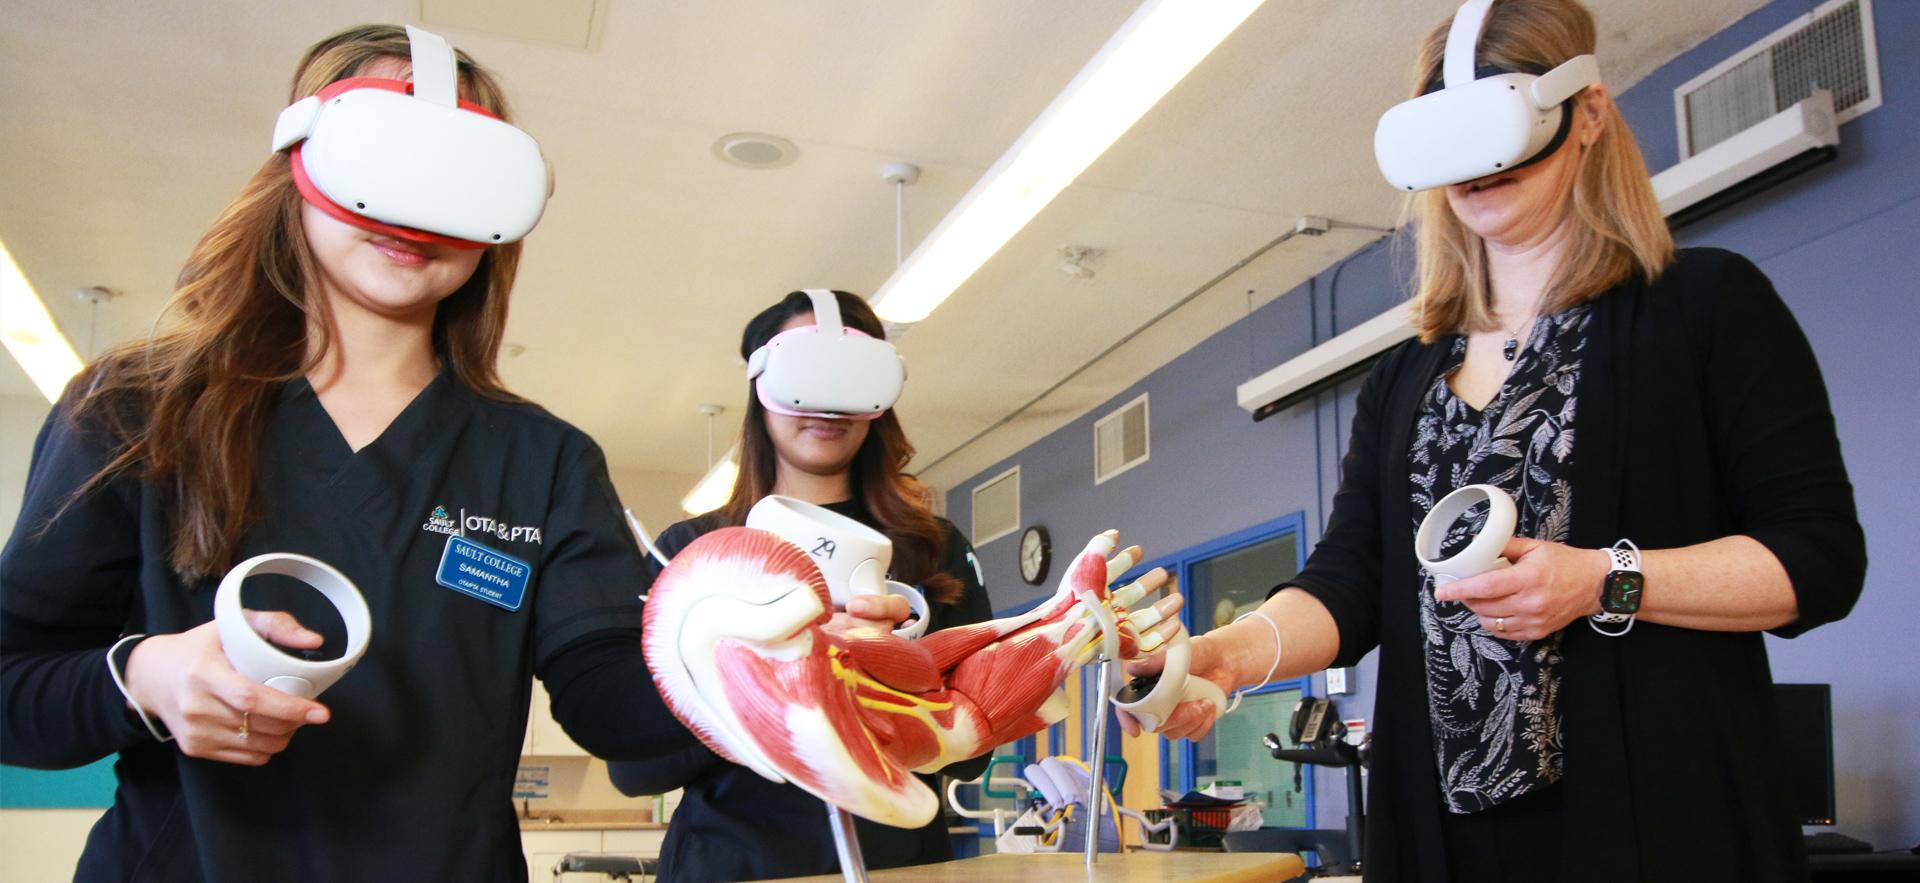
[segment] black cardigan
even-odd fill
[[[1866,551],[1823,382],[1811,346],[1766,277],[1743,257],[1717,249],[1689,249],[1655,283],[1626,282],[1598,298],[1579,389],[1571,546],[1598,549],[1626,536],[1645,549],[1677,548],[1737,534],[1762,542],[1785,566],[1798,602],[1799,619],[1774,632],[1786,638],[1847,615],[1862,589]],[[1576,622],[1565,629],[1562,867],[1542,870],[1540,880],[1790,881],[1808,876],[1799,828],[1782,774],[1766,652],[1761,633],[1696,631],[1642,622],[1625,638],[1604,638]],[[1424,346],[1415,339],[1391,351],[1374,368],[1360,391],[1341,482],[1325,533],[1293,585],[1318,598],[1335,617],[1341,642],[1335,665],[1347,666],[1380,647],[1368,813],[1367,878],[1378,881],[1431,879],[1447,867],[1440,835],[1441,802],[1430,730],[1417,608],[1407,452],[1419,401],[1442,365],[1447,340]]]

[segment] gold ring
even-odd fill
[[[243,712],[241,723],[237,731],[238,737],[243,741],[248,740],[250,733],[250,712]]]
[[[1503,633],[1505,632],[1504,617],[1496,617],[1495,623],[1496,631]]]

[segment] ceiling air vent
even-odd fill
[[[1819,89],[1831,92],[1836,126],[1881,105],[1881,91],[1870,0],[1832,0],[1675,89],[1675,110],[1681,160],[1688,159],[1798,104]]]
[[[975,487],[972,492],[972,523],[970,533],[973,545],[977,547],[993,540],[1016,532],[1020,525],[1020,469],[1017,465],[1007,471],[988,479]]]
[[[1100,484],[1148,460],[1150,451],[1148,395],[1143,393],[1139,397],[1097,420],[1094,426],[1095,456],[1095,483]]]

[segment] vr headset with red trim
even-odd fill
[[[343,223],[399,239],[468,248],[518,241],[535,227],[554,188],[551,169],[534,138],[476,104],[458,98],[459,79],[454,52],[444,37],[408,26],[413,82],[361,76],[340,80],[284,109],[276,122],[272,150],[291,149],[290,160],[295,183],[305,200]]]

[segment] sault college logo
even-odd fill
[[[436,505],[421,530],[455,536],[466,536],[470,533],[488,535],[505,542],[524,542],[538,545],[542,543],[542,529],[535,526],[513,526],[493,518],[477,515],[468,515],[463,508],[457,517],[451,514],[444,506]]]
[[[459,526],[456,520],[450,516],[444,506],[436,505],[427,521],[422,527],[424,531],[453,535],[459,535]]]

